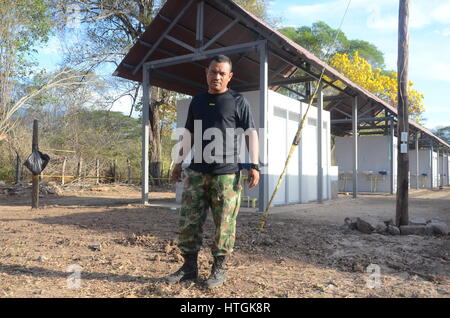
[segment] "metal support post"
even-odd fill
[[[416,133],[415,144],[416,166],[416,189],[418,189],[420,188],[419,183],[420,178],[419,177],[420,172],[419,167],[419,133]]]
[[[142,139],[142,172],[141,177],[142,185],[141,183],[142,191],[142,202],[144,205],[148,204],[149,198],[149,143],[150,121],[149,112],[150,114],[150,96],[151,92],[149,71],[145,66],[143,69],[143,104],[142,127],[143,134]]]
[[[394,182],[395,178],[394,171],[394,150],[395,152],[394,139],[395,136],[394,131],[394,121],[392,118],[390,121],[390,140],[389,144],[390,148],[389,150],[390,156],[390,194],[394,194]]]
[[[263,132],[263,136],[259,136],[260,146],[260,156],[262,164],[262,172],[260,177],[259,192],[259,198],[258,202],[259,206],[259,211],[265,211],[268,203],[268,168],[267,161],[268,149],[267,126],[268,104],[268,66],[267,45],[266,41],[259,46],[260,74],[260,94],[259,98],[260,102],[259,118],[260,124],[260,132]]]
[[[356,95],[354,98],[353,96],[352,118],[353,140],[353,194],[353,198],[357,198],[358,185],[357,181],[358,171],[358,99]]]
[[[318,150],[317,157],[317,169],[318,167],[317,176],[317,197],[318,203],[323,203],[323,158],[322,154],[323,144],[323,96],[322,85],[319,81],[318,102],[317,106],[318,115],[317,134],[318,138],[317,149]]]

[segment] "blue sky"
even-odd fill
[[[426,108],[424,116],[427,119],[424,124],[427,128],[450,125],[450,100],[445,93],[450,92],[450,0],[412,0],[410,16],[410,52],[409,79],[414,82],[415,88],[425,95],[424,103]],[[396,70],[397,46],[398,0],[351,0],[351,4],[343,25],[342,30],[349,39],[359,39],[368,41],[376,45],[385,55],[385,62],[388,69]],[[282,26],[298,26],[309,25],[320,20],[337,29],[349,0],[270,0],[269,12],[272,16],[281,18]],[[52,38],[46,46],[40,49],[38,58],[42,67],[52,68],[60,61],[59,52],[59,42],[57,38]],[[127,100],[122,100],[112,110],[122,110],[128,114]]]
[[[410,48],[409,79],[414,82],[415,88],[425,95],[424,103],[426,108],[424,125],[429,128],[434,128],[438,126],[450,126],[450,100],[447,95],[450,90],[450,0],[412,0],[410,12]],[[396,70],[397,56],[398,0],[351,0],[350,6],[343,25],[342,30],[349,39],[359,39],[368,41],[376,45],[385,55],[385,64],[388,69]],[[292,26],[297,27],[311,24],[320,20],[325,22],[334,28],[338,27],[349,0],[271,0],[270,5],[270,15],[281,18],[282,26]]]

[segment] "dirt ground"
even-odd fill
[[[47,195],[40,200],[42,208],[31,211],[29,193],[12,195],[0,194],[0,297],[296,297],[450,297],[450,236],[392,236],[377,234],[369,235],[340,229],[346,216],[377,216],[384,220],[395,216],[395,197],[388,195],[362,195],[356,200],[344,195],[323,204],[311,204],[274,208],[263,233],[258,236],[259,213],[243,207],[238,218],[235,252],[228,263],[228,279],[224,286],[214,291],[207,290],[204,286],[211,264],[210,246],[213,228],[212,220],[209,215],[204,232],[204,247],[200,254],[200,279],[196,282],[170,286],[157,279],[178,269],[182,261],[176,246],[178,210],[168,208],[174,201],[174,193],[166,190],[150,193],[152,206],[142,206],[139,202],[140,192],[138,188],[126,186],[101,186],[90,189],[67,191],[60,195]],[[438,191],[410,191],[410,217],[438,217],[450,225],[450,188]]]

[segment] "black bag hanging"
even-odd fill
[[[43,153],[35,149],[33,149],[31,154],[27,159],[24,164],[34,175],[37,175],[41,173],[45,168],[50,160],[50,158],[47,154],[43,154]]]

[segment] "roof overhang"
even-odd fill
[[[291,83],[318,81],[323,70],[327,78],[322,80],[326,86],[334,88],[338,95],[326,105],[328,110],[337,110],[332,113],[332,119],[345,119],[345,113],[350,114],[355,96],[358,100],[358,113],[374,117],[383,112],[394,119],[397,115],[396,108],[354,83],[327,64],[299,45],[272,28],[259,19],[230,0],[168,0],[138,40],[131,48],[113,74],[134,81],[143,82],[143,68],[150,71],[150,85],[185,94],[194,95],[207,89],[204,71],[211,56],[217,54],[227,54],[233,62],[234,75],[229,87],[239,91],[259,90],[260,80],[260,66],[258,48],[262,45],[266,46],[268,54],[268,83],[270,88],[275,89]],[[450,145],[411,119],[409,123],[411,132],[420,131],[438,144],[450,148]],[[297,70],[301,70],[303,75],[293,77]]]

